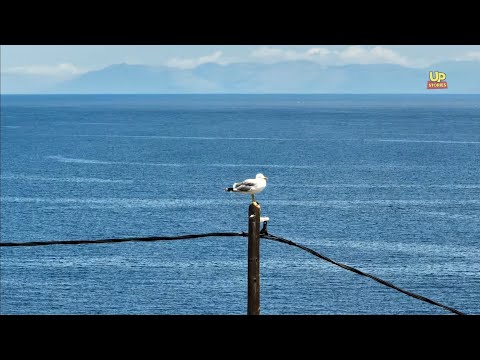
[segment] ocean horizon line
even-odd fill
[[[298,95],[307,96],[332,95],[336,96],[341,95],[366,96],[388,96],[411,95],[438,96],[447,96],[451,95],[460,96],[458,95],[466,96],[464,95],[471,96],[480,95],[480,93],[442,93],[438,92],[434,93],[430,92],[395,93],[350,93],[346,92],[330,93],[290,93],[286,92],[272,93],[223,93],[219,92],[203,93],[47,93],[6,93],[0,94],[0,96],[81,96],[85,95],[89,96],[94,95],[110,96],[113,95],[117,96],[126,95],[133,96],[131,95],[140,96],[178,96],[185,95],[189,96],[193,95],[198,96],[227,95],[238,96],[236,95],[259,96],[279,96],[283,95],[287,96]]]

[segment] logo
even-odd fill
[[[448,85],[446,81],[446,74],[442,72],[436,71],[430,71],[429,74],[429,80],[427,83],[427,89],[448,89]]]

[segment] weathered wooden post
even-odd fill
[[[255,202],[249,206],[248,217],[248,300],[247,315],[260,315],[260,238],[259,234],[260,230],[260,205]]]

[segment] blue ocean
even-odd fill
[[[205,233],[247,231],[249,195],[224,192],[224,188],[261,172],[269,178],[267,188],[256,197],[262,207],[262,216],[269,216],[269,233],[303,244],[327,256],[469,314],[480,314],[480,95],[434,94],[418,95],[2,95],[1,100],[1,242],[16,242],[162,236]],[[0,248],[0,314],[247,314],[247,239],[242,237],[209,238],[172,241]],[[444,310],[408,296],[326,262],[296,247],[261,239],[261,314],[450,314]]]

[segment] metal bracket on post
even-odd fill
[[[261,230],[260,229],[260,234],[263,235],[263,234],[268,235],[267,226],[268,220],[269,222],[269,217],[260,217],[260,222],[263,222],[263,226]]]

